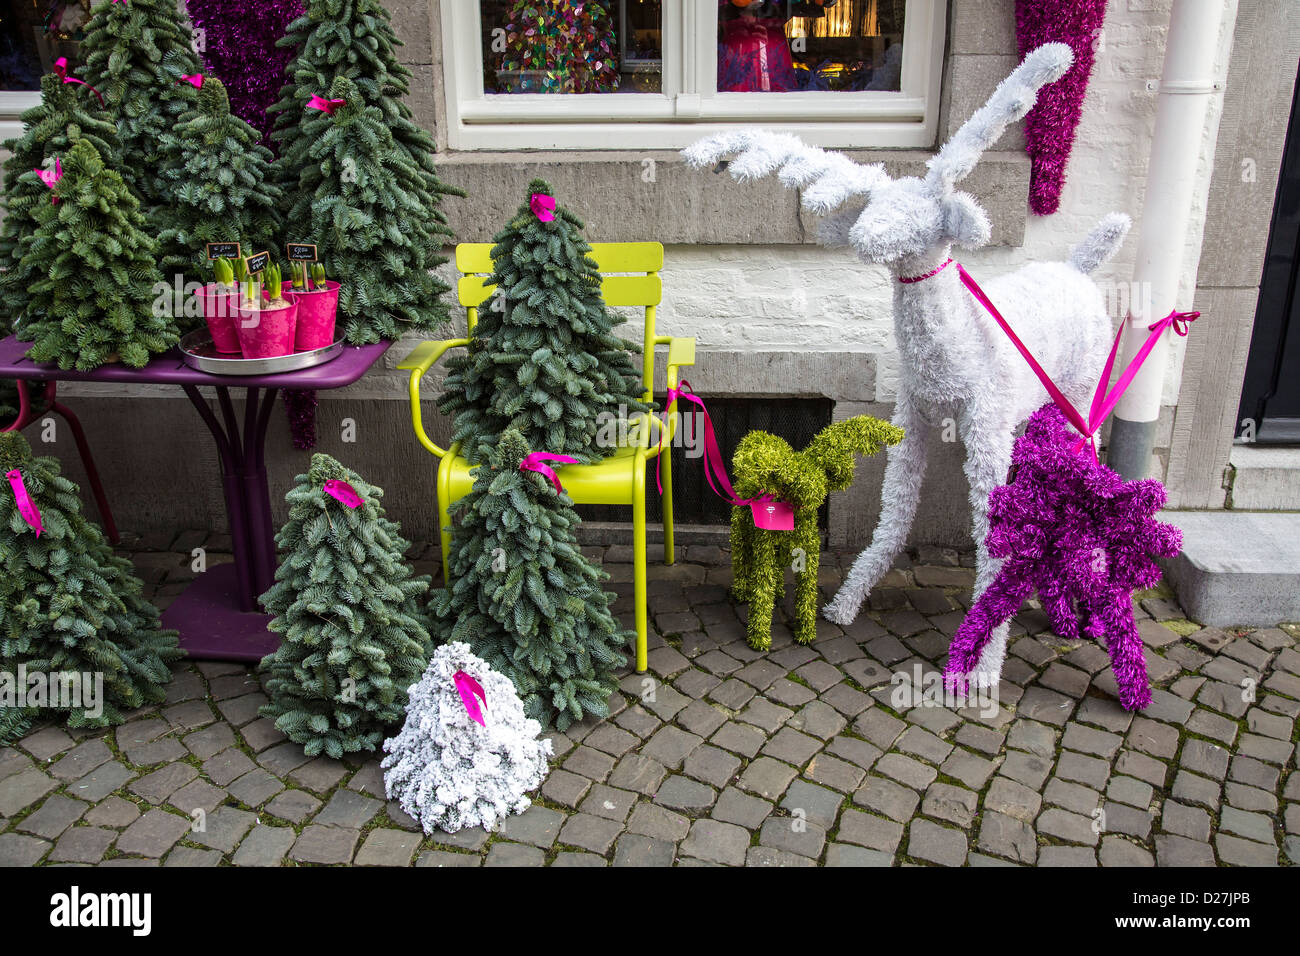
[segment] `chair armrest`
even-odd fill
[[[446,450],[435,444],[428,436],[423,426],[421,406],[420,385],[421,378],[442,356],[449,349],[455,347],[467,347],[470,341],[466,339],[427,341],[420,344],[397,365],[398,369],[410,371],[409,394],[413,426],[417,439],[426,449],[439,458],[445,457]]]
[[[654,340],[656,345],[669,345],[666,373],[667,389],[675,389],[678,384],[678,372],[680,367],[695,365],[695,339],[691,337],[656,336]],[[677,399],[675,398],[664,410],[665,424],[661,425],[662,438],[653,454],[658,454],[658,449],[671,442],[677,428],[677,417],[676,413]]]

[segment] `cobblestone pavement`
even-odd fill
[[[241,664],[178,663],[165,704],[133,713],[124,727],[85,734],[46,726],[0,752],[0,864],[245,865],[332,864],[445,866],[724,865],[1293,865],[1300,862],[1300,773],[1296,773],[1300,680],[1299,626],[1234,631],[1197,627],[1166,594],[1144,594],[1137,607],[1156,696],[1142,716],[1118,708],[1104,650],[1092,642],[1069,645],[1048,632],[1043,613],[1027,607],[1016,621],[997,708],[951,710],[931,697],[915,707],[898,700],[891,675],[935,674],[969,599],[971,557],[928,547],[902,561],[872,596],[870,610],[846,630],[822,621],[816,643],[799,647],[778,620],[770,653],[753,652],[744,642],[744,613],[728,599],[728,555],[714,547],[691,547],[673,569],[651,564],[651,674],[627,674],[611,702],[612,718],[553,735],[556,760],[532,807],[491,834],[480,829],[427,837],[385,794],[377,759],[309,759],[256,712],[266,698],[257,674]],[[229,560],[227,538],[193,532],[169,541],[140,541],[132,557],[163,605],[191,579],[190,550],[205,545],[210,563]],[[624,619],[630,619],[630,548],[588,549],[611,572]],[[853,555],[826,555],[822,590],[832,592]],[[427,547],[417,568],[434,569]],[[191,825],[204,812],[203,833]]]

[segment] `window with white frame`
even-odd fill
[[[795,132],[817,145],[845,147],[919,147],[932,145],[936,128],[947,0],[443,0],[441,6],[449,146],[459,150],[680,148],[709,132],[741,125]]]
[[[90,0],[0,0],[0,137],[7,138],[21,134],[19,118],[24,111],[40,102],[40,77],[52,70],[56,59],[64,57],[75,63],[84,26],[90,15]]]

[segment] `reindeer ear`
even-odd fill
[[[969,249],[978,248],[988,243],[991,237],[991,223],[986,213],[969,193],[962,192],[954,192],[942,200],[944,216],[944,232],[955,244]]]

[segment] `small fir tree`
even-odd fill
[[[447,641],[463,641],[494,669],[511,678],[523,701],[526,715],[562,730],[586,716],[607,717],[608,699],[617,684],[616,669],[627,662],[621,652],[635,636],[621,628],[609,608],[615,595],[600,588],[609,576],[583,557],[573,531],[581,523],[568,496],[557,491],[547,476],[520,468],[530,449],[518,430],[507,430],[476,472],[472,491],[456,505],[460,523],[454,530],[449,561],[453,587],[436,592],[433,602]]]
[[[174,204],[160,208],[154,218],[160,230],[160,266],[167,276],[183,271],[187,281],[205,282],[206,242],[239,241],[252,253],[270,248],[275,241],[279,225],[279,190],[269,179],[271,151],[259,144],[259,132],[231,112],[226,89],[218,79],[205,78],[195,110],[188,112],[164,142],[160,173]]]
[[[260,709],[288,738],[303,745],[309,757],[324,753],[336,759],[346,752],[378,749],[388,729],[403,721],[408,688],[419,679],[433,651],[426,616],[416,601],[431,587],[429,577],[416,577],[403,556],[409,546],[396,523],[386,518],[379,502],[383,492],[325,454],[315,454],[308,473],[299,476],[286,497],[290,515],[276,538],[283,557],[273,584],[260,600],[274,616],[269,627],[283,636],[280,647],[262,660],[270,702]],[[324,488],[331,481],[346,482],[361,500],[353,509]]]
[[[299,185],[311,202],[290,208],[287,223],[308,222],[328,273],[341,283],[337,315],[347,341],[358,345],[396,338],[408,330],[434,330],[446,321],[446,307],[439,298],[449,287],[428,271],[433,263],[429,250],[438,248],[446,234],[445,227],[425,217],[433,198],[426,189],[427,179],[410,159],[409,152],[396,147],[382,110],[365,104],[351,80],[340,76],[329,89],[329,99],[343,99],[345,104],[307,124],[319,132],[310,147]]]
[[[553,196],[549,184],[536,179],[529,185],[529,196],[509,224],[494,237],[492,282],[496,287],[494,298],[481,309],[466,352],[449,359],[449,370],[439,408],[454,419],[454,438],[471,461],[477,461],[484,446],[507,428],[518,428],[530,446],[592,462],[613,453],[614,447],[600,448],[594,440],[604,418],[648,409],[640,399],[643,384],[629,357],[641,349],[611,331],[625,320],[608,311],[601,294],[601,278],[581,231],[584,223],[564,207],[556,206],[553,219],[545,222],[531,207],[531,196]]]
[[[422,184],[422,223],[441,239],[426,250],[425,269],[435,269],[446,261],[438,249],[452,240],[439,204],[442,195],[464,196],[464,192],[439,180],[434,163],[436,147],[429,133],[418,125],[404,99],[409,91],[412,71],[398,61],[396,50],[401,45],[392,26],[390,13],[379,0],[305,0],[305,13],[290,23],[276,46],[296,52],[285,70],[285,79],[278,101],[268,109],[280,157],[275,166],[284,196],[285,222],[289,225],[311,221],[302,211],[315,201],[315,184],[299,180],[313,162],[310,149],[326,127],[321,114],[304,108],[312,95],[326,95],[340,76],[355,83],[354,101],[379,109],[395,146],[418,169]],[[302,236],[288,235],[287,241],[302,240]],[[440,282],[438,295],[447,290]]]
[[[55,159],[67,156],[73,143],[82,138],[91,142],[107,162],[116,166],[120,163],[120,149],[115,125],[109,121],[90,92],[78,84],[65,83],[55,74],[47,74],[41,78],[42,101],[22,114],[23,134],[4,143],[3,147],[10,155],[4,162],[4,214],[0,235],[0,331],[9,335],[19,315],[26,313],[29,300],[29,287],[35,276],[18,268],[25,247],[37,227],[33,214],[38,206],[51,204],[50,190],[34,171],[53,165]]]
[[[168,665],[182,656],[175,631],[159,629],[159,611],[142,596],[142,584],[129,561],[114,554],[98,526],[83,515],[77,485],[61,475],[58,458],[33,456],[27,441],[18,432],[0,433],[0,472],[19,471],[25,491],[39,513],[40,535],[24,518],[9,482],[3,481],[0,511],[0,664],[0,743],[18,738],[36,721],[56,715],[72,728],[97,728],[123,723],[124,713],[149,703],[162,703],[171,674]],[[5,699],[18,691],[19,666],[28,675],[45,674],[47,695],[34,700],[32,686],[25,687],[25,700]],[[55,701],[50,676],[58,674],[89,675],[79,682],[81,700],[60,693]],[[95,694],[95,679],[102,674],[102,684]]]
[[[180,15],[176,0],[103,0],[95,6],[80,48],[85,60],[82,77],[101,92],[117,127],[125,161],[136,174],[134,184],[149,216],[157,206],[171,205],[172,199],[160,169],[164,137],[195,104],[197,89],[180,77],[201,72],[189,25]]]
[[[155,262],[157,243],[146,234],[138,202],[116,170],[107,166],[92,143],[81,138],[62,161],[63,174],[52,192],[59,202],[37,203],[34,212],[38,227],[18,267],[41,277],[32,282],[30,310],[16,331],[20,340],[33,342],[27,356],[37,362],[57,362],[60,368],[88,371],[116,361],[138,368],[177,342],[176,325],[167,310],[154,308],[155,288],[161,281]]]

